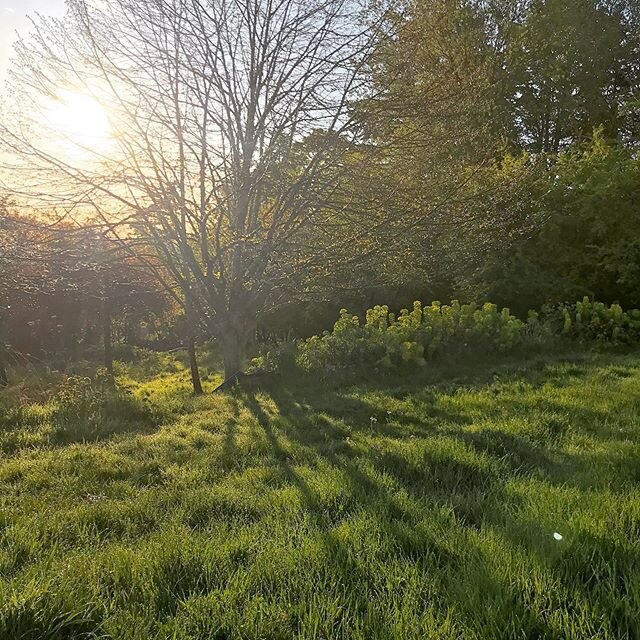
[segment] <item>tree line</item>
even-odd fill
[[[70,0],[64,20],[35,19],[31,35],[19,42],[0,122],[2,196],[0,238],[3,340],[17,353],[67,354],[101,343],[109,369],[113,342],[170,344],[181,340],[190,352],[195,391],[200,390],[194,342],[215,338],[228,378],[241,370],[258,334],[305,335],[323,329],[342,305],[361,310],[383,300],[399,306],[417,298],[490,300],[518,311],[586,296],[637,307],[640,259],[638,138],[640,123],[640,6],[636,1],[554,0],[421,0],[368,3],[352,0],[106,0],[100,3]],[[108,112],[112,140],[103,148],[83,148],[83,154],[67,154],[39,105],[57,96],[62,87],[87,95]]]

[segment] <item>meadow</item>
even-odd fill
[[[640,640],[640,1],[636,0],[9,0],[0,5],[0,640]]]
[[[375,377],[365,384],[343,385],[275,377],[261,386],[240,386],[224,393],[192,397],[186,368],[178,361],[163,355],[137,366],[117,364],[117,387],[95,378],[25,377],[0,394],[0,639],[107,639],[436,639],[570,638],[608,640],[640,637],[640,354],[566,354],[427,368],[412,376]],[[219,382],[213,369],[204,379],[207,393]]]

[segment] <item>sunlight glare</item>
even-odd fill
[[[68,154],[76,156],[91,153],[99,154],[105,150],[111,140],[109,118],[106,110],[98,101],[88,94],[66,90],[58,92],[58,98],[50,107],[48,117],[57,140]]]

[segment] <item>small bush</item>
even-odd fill
[[[411,310],[402,310],[398,316],[391,313],[386,305],[373,307],[367,311],[364,320],[343,309],[332,330],[296,344],[288,343],[267,352],[257,362],[261,367],[284,372],[297,369],[322,377],[333,376],[340,373],[365,373],[391,371],[409,371],[435,361],[458,359],[471,354],[477,356],[512,352],[517,349],[532,350],[548,350],[577,341],[585,345],[631,345],[640,342],[640,310],[626,312],[617,304],[609,306],[584,298],[582,302],[546,307],[540,312],[530,311],[526,323],[513,316],[507,308],[500,309],[494,304],[460,304],[457,300],[446,306],[436,302],[424,307],[416,301]]]
[[[95,378],[69,376],[52,400],[54,407],[52,420],[59,438],[73,440],[94,439],[122,431],[127,431],[133,427],[153,423],[154,419],[152,407],[132,395],[128,390],[121,387],[104,372],[98,372]]]
[[[10,453],[26,448],[33,448],[77,441],[91,441],[115,434],[150,428],[160,423],[163,419],[162,408],[135,396],[128,390],[122,387],[102,370],[92,377],[76,375],[58,377],[51,380],[47,392],[40,389],[29,398],[26,392],[19,394],[12,389],[0,394],[0,451]]]
[[[171,354],[159,352],[138,347],[129,347],[126,351],[127,357],[116,362],[116,373],[120,375],[125,375],[133,378],[137,380],[143,380],[152,378],[162,372],[167,373],[174,373],[180,371],[182,367],[180,362]],[[122,356],[123,352],[118,355]]]
[[[393,370],[424,366],[428,361],[470,350],[478,352],[509,351],[522,340],[524,323],[511,315],[508,309],[500,309],[489,303],[480,306],[472,304],[463,305],[455,301],[450,305],[441,305],[438,301],[424,308],[420,302],[415,302],[411,311],[404,309],[397,317],[385,306],[377,306],[367,311],[364,323],[343,309],[332,331],[309,339],[300,345],[297,361],[299,366],[310,372],[330,373],[334,369],[349,370],[380,369]]]
[[[602,303],[593,301],[586,297],[581,301],[574,304],[562,304],[555,307],[544,307],[543,316],[547,325],[551,327],[553,332],[583,343],[591,343],[616,346],[636,344],[640,339],[640,310],[633,310],[625,312],[619,304],[613,304],[609,306]]]
[[[265,346],[261,349],[260,355],[252,360],[250,370],[257,370],[270,372],[291,373],[295,371],[297,367],[298,344],[294,341],[288,340],[271,345]]]

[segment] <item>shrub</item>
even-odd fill
[[[125,375],[137,380],[144,380],[152,378],[161,372],[170,373],[175,373],[181,370],[183,367],[174,354],[165,353],[139,347],[130,346],[125,350],[120,350],[119,356],[126,356],[115,363],[116,371],[117,375]],[[177,355],[183,355],[186,360],[186,355],[179,353]]]
[[[586,296],[582,301],[574,304],[565,304],[543,308],[543,315],[547,324],[552,327],[553,331],[573,340],[583,343],[591,343],[614,346],[636,344],[640,339],[640,310],[633,310],[625,312],[619,304],[613,304],[608,306],[603,303],[592,301]]]
[[[420,302],[415,302],[411,310],[403,309],[397,317],[385,305],[369,308],[363,320],[343,309],[332,330],[296,344],[288,343],[265,353],[258,363],[266,369],[284,371],[296,368],[323,377],[344,373],[362,373],[411,370],[437,360],[458,358],[471,354],[507,353],[519,348],[542,350],[560,347],[565,343],[577,341],[586,345],[630,345],[640,342],[640,310],[626,312],[617,304],[609,306],[584,298],[582,302],[546,307],[540,312],[530,311],[526,322],[514,317],[507,308],[500,309],[494,304],[461,304],[454,300],[449,306],[436,302],[424,308]]]
[[[336,369],[356,371],[370,368],[393,370],[423,366],[427,361],[472,349],[477,352],[496,351],[508,351],[520,342],[524,323],[511,315],[508,309],[499,310],[495,305],[489,303],[479,306],[472,304],[463,305],[456,301],[449,305],[441,305],[438,301],[424,308],[420,302],[415,302],[411,310],[402,310],[397,317],[386,306],[376,306],[366,312],[364,323],[343,309],[331,332],[311,338],[300,344],[297,362],[304,370],[327,374]]]
[[[66,376],[59,375],[49,377],[47,388],[11,388],[0,393],[0,452],[12,453],[21,449],[43,447],[66,443],[96,440],[120,433],[150,429],[161,423],[165,416],[162,408],[136,396],[127,389],[121,386],[102,370],[92,377],[76,375]]]
[[[253,359],[250,367],[250,371],[260,370],[261,371],[285,373],[290,373],[296,370],[297,366],[296,361],[298,350],[297,342],[292,340],[288,340],[269,345],[263,345],[259,356]]]

